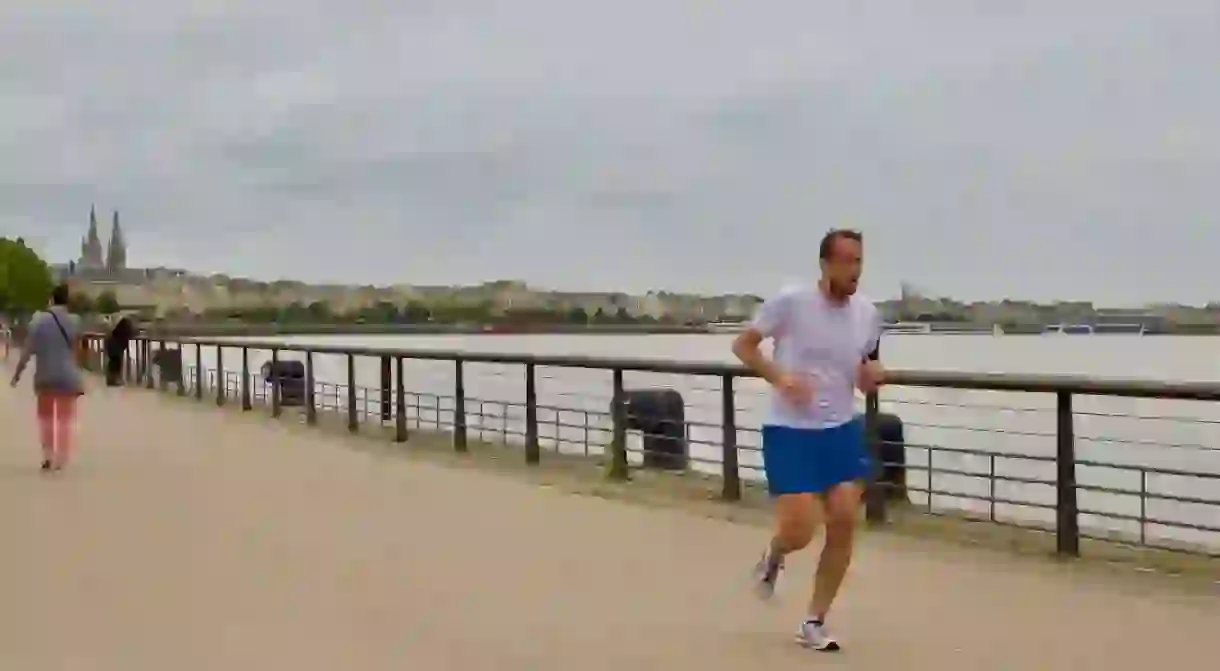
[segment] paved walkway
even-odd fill
[[[777,604],[762,605],[749,597],[746,574],[764,540],[759,529],[542,489],[514,479],[349,450],[322,434],[134,391],[93,389],[84,400],[78,462],[55,477],[38,474],[30,393],[0,390],[0,534],[0,669],[31,671],[359,670],[640,671],[840,668],[1017,671],[1206,667],[1220,658],[1220,597],[1192,596],[1107,572],[1073,570],[1054,563],[878,536],[866,540],[834,623],[848,649],[838,657],[807,652],[790,643],[812,571],[811,556],[793,561]]]

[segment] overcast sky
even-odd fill
[[[1220,3],[1215,0],[758,0],[208,0],[89,1],[41,0],[0,4],[0,226],[5,235],[24,235],[57,261],[76,256],[90,204],[121,210],[133,265],[168,265],[266,278],[444,285],[514,277],[552,288],[771,292],[791,279],[816,274],[816,240],[831,226],[853,225],[867,232],[866,291],[892,297],[904,279],[929,292],[967,298],[1086,298],[1113,303],[1220,300]]]

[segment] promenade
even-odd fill
[[[0,525],[4,550],[0,570],[0,668],[27,671],[363,670],[634,671],[693,669],[908,669],[990,671],[1108,670],[1209,666],[1220,658],[1220,591],[1192,593],[1164,584],[1170,580],[879,534],[866,535],[833,624],[846,649],[837,656],[804,651],[791,642],[814,566],[811,554],[792,560],[775,603],[761,604],[750,596],[748,573],[764,542],[766,530],[682,513],[571,495],[513,478],[357,450],[324,433],[143,391],[93,388],[83,400],[76,463],[60,475],[39,474],[32,396],[24,384],[20,391],[0,386]]]

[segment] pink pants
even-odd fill
[[[77,394],[56,392],[37,392],[37,414],[39,425],[43,458],[61,466],[68,461],[72,445],[72,429],[76,412]]]

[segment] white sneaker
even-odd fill
[[[784,562],[782,558],[777,562],[771,562],[768,552],[764,552],[763,557],[754,568],[755,592],[760,599],[769,600],[774,594],[779,574],[783,569]]]
[[[808,619],[801,624],[796,635],[796,642],[804,647],[818,651],[834,652],[841,650],[838,642],[831,636],[824,623],[815,619]]]

